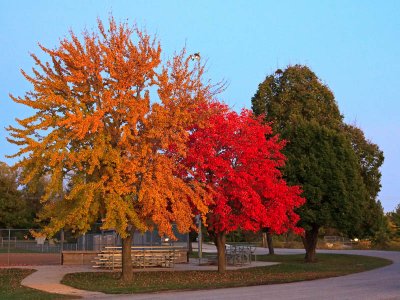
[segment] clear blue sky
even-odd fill
[[[164,50],[163,57],[167,58],[186,45],[190,53],[200,51],[202,57],[208,60],[208,77],[215,81],[225,80],[230,84],[220,98],[237,110],[251,106],[250,100],[261,81],[278,67],[284,68],[289,64],[306,64],[332,89],[345,120],[362,128],[369,139],[378,144],[385,154],[385,162],[382,168],[382,188],[380,198],[386,211],[391,211],[400,201],[399,171],[400,167],[400,76],[400,1],[344,1],[187,1],[103,1],[99,0],[39,1],[0,0],[0,160],[13,163],[3,155],[14,153],[16,148],[6,142],[4,126],[15,124],[14,118],[28,117],[29,113],[23,106],[12,103],[7,94],[22,95],[31,88],[19,72],[21,68],[29,72],[33,65],[29,52],[40,54],[37,42],[51,48],[58,44],[59,39],[67,35],[70,28],[79,34],[83,28],[95,29],[97,17],[106,21],[110,12],[119,20],[128,20],[146,28],[149,33],[157,33]]]

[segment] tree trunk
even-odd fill
[[[267,242],[269,251],[269,255],[274,255],[274,253],[273,242],[272,235],[269,230],[266,235],[267,235]]]
[[[262,246],[263,248],[267,248],[267,241],[266,232],[262,232]]]
[[[192,241],[193,241],[192,236],[192,232],[193,231],[189,232],[187,236],[188,236],[188,244],[187,259],[187,263],[189,263],[190,259],[190,255],[193,254],[193,250]]]
[[[226,271],[226,256],[225,252],[226,234],[224,233],[216,233],[215,238],[215,243],[217,247],[218,267],[218,272],[221,273],[225,273]]]
[[[189,240],[188,245],[188,254],[192,254],[193,253],[193,249],[192,242],[193,241]]]
[[[305,232],[305,236],[303,237],[302,238],[303,244],[306,251],[305,257],[305,261],[309,263],[314,262],[316,262],[316,249],[318,238],[319,226],[313,225],[315,226],[312,226],[311,230]]]
[[[128,229],[128,234],[126,238],[122,239],[122,275],[121,279],[128,282],[133,280],[133,275],[132,258],[131,251],[132,241],[135,229],[132,227],[129,231]]]
[[[193,248],[192,244],[195,240],[195,237],[197,237],[197,232],[191,231],[190,231],[188,235],[189,240],[188,247],[188,253],[191,254],[193,253]]]

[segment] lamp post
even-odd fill
[[[202,255],[202,229],[201,231],[202,224],[201,220],[201,216],[200,214],[196,216],[196,220],[198,227],[198,252],[199,264],[201,263]]]

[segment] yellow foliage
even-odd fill
[[[177,175],[181,170],[180,161],[185,154],[188,131],[195,124],[203,126],[207,112],[200,114],[201,108],[213,98],[213,87],[202,82],[204,67],[198,62],[192,63],[183,49],[169,61],[162,63],[160,43],[138,28],[116,23],[111,17],[108,31],[99,20],[98,25],[99,33],[84,32],[81,40],[72,31],[69,37],[62,40],[57,48],[49,49],[41,45],[41,49],[48,55],[51,63],[42,63],[37,56],[32,55],[37,67],[31,76],[23,72],[24,77],[33,85],[33,90],[22,98],[10,96],[16,102],[31,107],[35,112],[32,116],[17,121],[22,128],[9,127],[10,141],[21,147],[16,156],[26,156],[16,165],[24,170],[22,175],[25,184],[44,174],[49,175],[51,179],[43,199],[46,204],[40,218],[50,221],[44,232],[50,235],[65,227],[81,232],[88,230],[91,224],[100,218],[104,218],[103,229],[115,228],[122,237],[126,237],[128,226],[133,226],[143,231],[154,226],[158,227],[160,233],[173,237],[171,224],[176,223],[180,232],[187,232],[193,225],[194,214],[201,213],[204,217],[212,196],[198,183],[193,182],[189,184]],[[69,182],[69,189],[64,187]]]

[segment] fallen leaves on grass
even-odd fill
[[[229,271],[222,274],[215,271],[156,271],[140,272],[134,273],[134,278],[132,282],[125,282],[119,279],[120,273],[85,273],[69,274],[64,277],[63,283],[77,288],[89,290],[99,291],[107,293],[131,293],[156,292],[168,290],[181,290],[204,289],[258,285],[293,282],[338,276],[364,271],[390,264],[390,261],[378,258],[361,256],[324,254],[319,256],[319,262],[311,264],[304,263],[302,256],[298,255],[267,257],[256,257],[261,260],[269,260],[280,262],[280,264],[267,267],[259,267]]]

